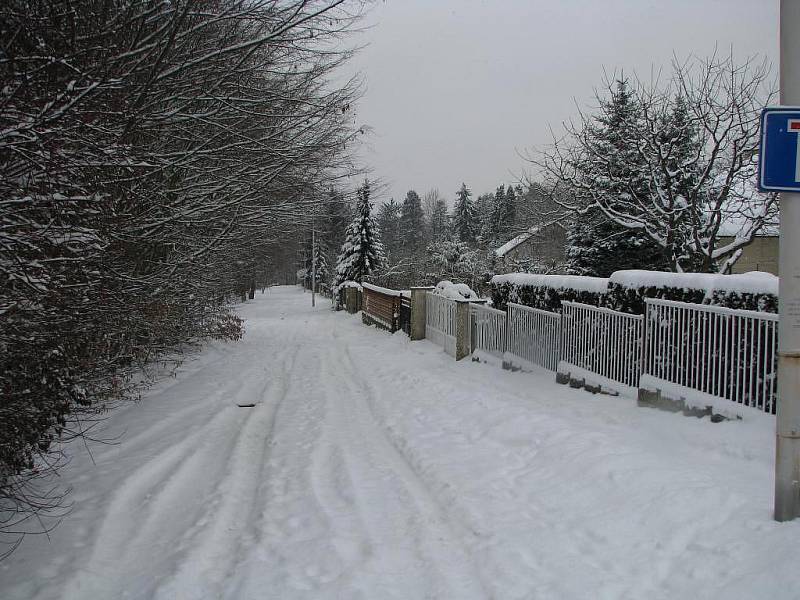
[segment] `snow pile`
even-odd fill
[[[478,300],[479,298],[477,294],[467,285],[462,283],[456,284],[448,280],[445,280],[438,283],[432,293],[454,300]]]
[[[605,278],[570,275],[551,275],[520,273],[509,273],[511,274],[495,275],[491,280],[491,285],[503,285],[508,284],[518,287],[543,287],[601,294],[605,293],[608,289],[609,279]]]
[[[625,288],[636,289],[646,287],[661,287],[678,288],[686,290],[703,290],[710,298],[714,291],[734,292],[744,294],[770,294],[777,295],[779,278],[769,273],[755,271],[742,274],[728,275],[701,273],[677,273],[636,270],[625,270],[614,272],[610,278],[610,282]]]
[[[359,290],[363,289],[361,284],[355,281],[345,281],[338,285],[333,287],[334,293],[338,293],[339,290],[347,288],[356,288]]]

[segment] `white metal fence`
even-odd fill
[[[425,335],[427,339],[443,347],[448,354],[455,356],[456,350],[456,302],[442,296],[428,292],[426,296],[426,322]]]
[[[574,302],[562,301],[563,312],[562,319],[562,361],[567,365],[596,374],[603,378],[632,388],[638,386],[641,364],[642,335],[644,317]]]
[[[479,304],[470,304],[470,324],[471,346],[472,351],[478,350],[501,359],[506,348],[506,324],[507,316],[506,312]]]
[[[511,363],[519,361],[536,365],[555,371],[561,356],[561,314],[550,312],[513,303],[508,303],[508,330],[506,351]]]
[[[645,357],[643,372],[651,377],[772,413],[775,412],[777,393],[777,357],[778,315],[774,314],[647,298]]]
[[[559,314],[510,303],[505,312],[478,304],[470,305],[470,347],[520,366],[534,365],[571,374],[575,377],[595,376],[593,383],[634,391],[644,374],[649,384],[661,382],[774,413],[777,399],[777,357],[778,315],[656,299],[646,299],[646,315],[634,315],[574,302],[562,301],[563,313]],[[456,302],[429,292],[426,296],[426,337],[454,356],[456,344]]]

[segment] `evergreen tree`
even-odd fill
[[[668,156],[664,169],[656,175],[660,178],[654,185],[668,192],[664,194],[665,260],[672,264],[680,264],[684,271],[695,271],[708,270],[704,262],[702,252],[688,253],[675,252],[680,248],[690,248],[695,224],[707,218],[703,211],[703,204],[688,201],[692,196],[701,176],[698,165],[694,159],[699,145],[698,130],[689,113],[689,109],[685,97],[679,93],[672,102],[668,112],[663,115],[663,123],[661,123],[659,144]]]
[[[414,190],[410,190],[407,194],[402,206],[400,221],[400,230],[402,238],[402,245],[409,253],[413,253],[420,249],[424,242],[424,215],[421,200],[419,196]]]
[[[505,240],[500,241],[501,235],[502,208],[505,201],[505,185],[501,184],[496,190],[494,196],[494,202],[492,214],[492,236],[495,243],[504,243]]]
[[[328,282],[330,273],[327,256],[328,249],[322,237],[316,236],[316,243],[312,245],[312,240],[309,240],[308,247],[305,253],[305,265],[306,269],[305,280],[307,287],[311,286],[313,279],[314,269],[316,272],[316,283],[318,289],[320,284]],[[312,258],[315,263],[317,264],[312,264]]]
[[[475,241],[477,230],[477,220],[474,207],[471,200],[471,192],[464,182],[459,190],[458,192],[453,215],[453,231],[459,240],[472,245]]]
[[[399,252],[401,247],[402,241],[400,222],[402,206],[393,199],[385,203],[379,208],[377,220],[386,254],[390,259],[394,260]]]
[[[492,244],[496,242],[495,213],[495,204],[494,195],[492,193],[479,195],[474,204],[476,216],[478,224],[478,233],[482,242],[486,244]]]
[[[649,175],[643,164],[636,144],[637,129],[641,128],[637,103],[625,79],[618,79],[610,99],[601,103],[600,113],[595,118],[595,124],[587,131],[594,154],[605,157],[603,161],[586,161],[578,165],[583,179],[593,181],[593,194],[604,196],[606,206],[624,211],[624,206],[630,204],[632,197],[648,194]],[[661,270],[669,267],[660,246],[642,231],[623,227],[610,219],[597,207],[572,222],[567,238],[567,268],[570,273],[582,275],[607,276],[616,270],[636,268],[640,269]]]
[[[513,235],[516,218],[516,199],[517,195],[513,186],[509,185],[507,189],[502,184],[497,189],[495,196],[495,218],[494,220],[496,237],[498,241],[504,243]]]
[[[430,219],[430,229],[431,237],[434,242],[439,241],[446,238],[448,233],[448,224],[447,203],[442,199],[438,199],[435,204]]]
[[[378,226],[375,219],[371,214],[370,191],[369,183],[365,180],[364,184],[358,189],[357,194],[356,216],[348,227],[345,238],[336,266],[336,286],[348,280],[360,282],[366,277],[374,273],[385,265],[386,260]]]

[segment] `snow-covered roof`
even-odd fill
[[[609,279],[596,277],[568,275],[515,273],[494,275],[491,280],[491,284],[498,285],[509,284],[521,287],[546,287],[556,289],[565,289],[602,294],[607,291]]]
[[[535,234],[539,231],[539,227],[534,226],[527,231],[515,237],[495,250],[495,254],[499,257],[504,257],[509,252],[532,237]]]
[[[403,290],[395,290],[379,286],[365,282],[362,283],[362,288],[374,291],[378,293],[390,296],[399,297],[403,296],[404,294]],[[407,296],[410,294],[405,294]]]

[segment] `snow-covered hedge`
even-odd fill
[[[448,280],[444,280],[439,282],[433,291],[434,294],[440,295],[453,300],[479,300],[478,296],[468,285],[461,283],[456,284]]]
[[[604,298],[608,288],[609,280],[605,278],[564,275],[542,275],[523,273],[510,273],[512,274],[496,275],[491,280],[491,291],[494,307],[504,311],[509,301],[540,309],[557,312],[561,310],[561,302],[565,300],[599,306],[604,304]]]
[[[606,305],[611,308],[625,312],[640,314],[644,313],[644,298],[660,298],[684,302],[722,306],[729,308],[754,310],[777,313],[778,309],[778,277],[764,272],[751,272],[743,274],[729,275],[694,273],[677,273],[631,270],[613,272],[610,278],[609,289],[606,299]]]
[[[561,301],[573,301],[598,306],[603,306],[629,313],[643,314],[645,298],[660,298],[691,303],[717,305],[729,308],[754,310],[777,313],[778,307],[778,277],[765,272],[753,272],[736,275],[689,273],[675,273],[637,270],[616,271],[607,279],[603,278],[563,275],[541,275],[516,273],[494,276],[491,281],[492,300],[495,306],[503,311],[509,301],[549,311],[561,311]]]

